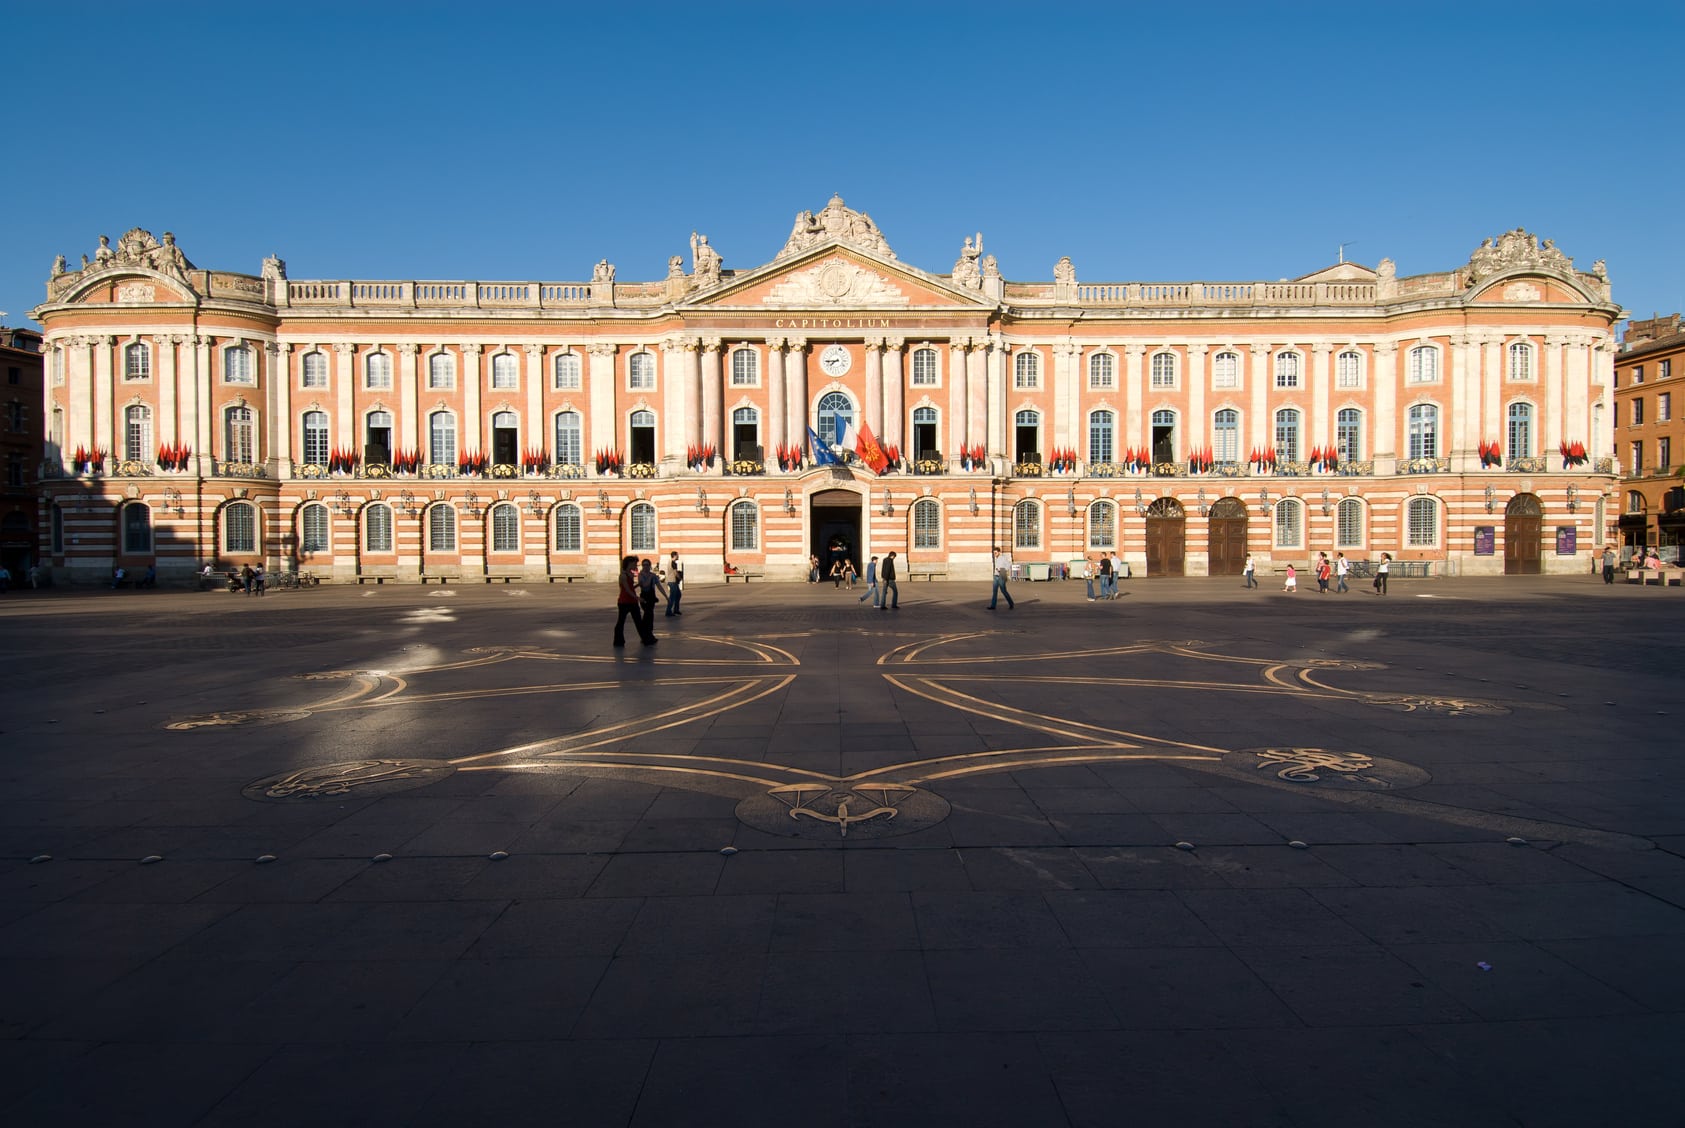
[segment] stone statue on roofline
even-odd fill
[[[832,241],[848,244],[868,251],[880,257],[893,261],[896,257],[881,232],[868,214],[847,208],[840,195],[833,195],[825,208],[818,213],[807,211],[798,212],[787,242],[775,257],[776,261]]]
[[[708,243],[708,237],[693,231],[691,238],[691,245],[693,260],[693,274],[698,284],[703,286],[715,284],[720,280],[722,263],[721,255]]]
[[[975,245],[970,235],[965,238],[960,257],[955,263],[951,277],[954,284],[971,289],[980,289],[982,277],[979,262],[982,244],[981,232],[978,232]]]

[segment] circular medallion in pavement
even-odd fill
[[[369,759],[314,766],[264,778],[247,785],[241,793],[248,798],[273,801],[374,797],[428,785],[451,774],[457,769],[444,760]]]
[[[908,785],[888,784],[835,784],[816,783],[781,786],[742,800],[735,809],[738,819],[748,826],[776,835],[817,840],[874,839],[908,834],[941,823],[951,811],[950,803],[934,793]]]
[[[1431,775],[1423,769],[1398,761],[1364,754],[1306,747],[1279,747],[1238,750],[1224,754],[1224,767],[1268,773],[1285,782],[1343,790],[1394,790],[1417,786],[1429,782]]]
[[[1511,710],[1507,707],[1493,702],[1476,699],[1425,694],[1390,694],[1372,693],[1364,696],[1368,704],[1387,710],[1401,712],[1420,712],[1454,716],[1498,716],[1510,714]]]
[[[164,727],[173,731],[186,731],[202,728],[227,727],[258,727],[292,722],[309,717],[311,713],[307,710],[226,710],[213,713],[188,716],[168,722]]]

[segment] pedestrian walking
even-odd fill
[[[1083,574],[1086,586],[1086,596],[1088,602],[1096,602],[1095,581],[1097,569],[1092,556],[1087,556],[1084,560],[1084,569]]]
[[[1009,610],[1015,609],[1015,604],[1007,587],[1012,566],[1012,559],[1010,553],[1003,553],[998,546],[993,546],[993,577],[991,589],[991,600],[986,609],[995,610],[999,596],[1004,595],[1008,604]]]
[[[1253,589],[1259,586],[1256,577],[1256,564],[1253,554],[1248,553],[1243,567],[1244,586],[1248,589]]]
[[[654,569],[650,559],[646,558],[641,561],[637,577],[640,610],[643,623],[640,633],[646,645],[654,641],[653,628],[654,610],[659,598],[668,594],[667,590],[659,575]]]
[[[260,562],[254,569],[252,581],[255,595],[262,598],[266,592],[266,575],[264,565]]]
[[[874,555],[869,560],[865,574],[866,591],[859,597],[858,602],[864,603],[868,598],[872,598],[874,607],[881,607],[881,595],[878,577],[879,573],[878,562],[878,557]]]
[[[1350,563],[1342,552],[1337,554],[1335,569],[1336,579],[1336,593],[1347,593],[1349,589],[1347,579],[1351,569]]]
[[[634,554],[623,557],[618,582],[617,605],[618,616],[614,630],[613,647],[623,647],[626,641],[624,627],[629,615],[633,623],[645,646],[657,641],[645,626],[640,609],[638,559]]]
[[[1388,575],[1391,558],[1390,554],[1383,552],[1378,563],[1373,583],[1374,591],[1378,594],[1383,595],[1387,594]]]
[[[1114,598],[1116,577],[1113,568],[1113,562],[1110,554],[1102,553],[1100,559],[1098,568],[1099,588],[1099,599],[1108,600]]]
[[[1289,593],[1296,593],[1297,585],[1296,569],[1290,562],[1286,568],[1285,580],[1283,590]]]
[[[1616,554],[1613,545],[1606,545],[1601,558],[1603,581],[1608,585],[1612,585],[1614,581],[1616,564]]]
[[[1318,585],[1318,594],[1325,594],[1329,593],[1329,584],[1332,573],[1332,569],[1326,553],[1321,553],[1316,564],[1315,575]]]
[[[683,568],[677,551],[671,551],[667,565],[666,574],[667,597],[665,616],[671,617],[683,614],[680,608],[682,598]]]
[[[892,551],[885,556],[880,573],[882,588],[882,595],[878,605],[880,609],[898,610],[898,595],[896,553]]]

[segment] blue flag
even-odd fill
[[[819,466],[840,464],[840,461],[810,425],[807,430],[813,454],[814,463]]]

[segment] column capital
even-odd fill
[[[600,342],[594,342],[586,347],[590,356],[597,357],[613,357],[617,351],[617,347],[614,343]]]
[[[718,336],[709,336],[700,339],[700,347],[703,352],[718,352],[722,350],[723,344],[723,339]]]
[[[400,342],[395,347],[397,352],[402,356],[408,358],[413,358],[419,351],[421,346],[413,342]]]
[[[1377,356],[1391,356],[1397,352],[1398,346],[1396,342],[1388,341],[1376,342],[1373,348]]]
[[[355,351],[355,345],[344,342],[338,342],[332,346],[336,354],[342,358],[349,356]]]
[[[904,337],[898,336],[888,336],[882,339],[882,344],[887,350],[900,351],[905,347],[906,342]]]
[[[1327,342],[1317,342],[1312,344],[1311,349],[1314,354],[1321,355],[1326,355],[1332,351],[1334,346]]]
[[[871,350],[881,350],[884,346],[885,338],[880,336],[868,336],[863,339],[864,349]]]
[[[458,347],[465,358],[477,358],[484,350],[484,346],[479,344],[469,343],[471,344],[463,344]]]
[[[1122,348],[1127,359],[1132,360],[1138,360],[1147,352],[1147,346],[1137,343],[1126,343]]]
[[[542,357],[545,351],[546,346],[539,343],[529,343],[521,347],[530,360],[531,359],[535,361]]]
[[[805,352],[808,346],[808,340],[804,337],[792,337],[786,339],[785,346],[791,353],[799,354]]]
[[[782,337],[769,337],[764,340],[766,345],[770,350],[781,352],[784,348],[786,343],[786,338]]]

